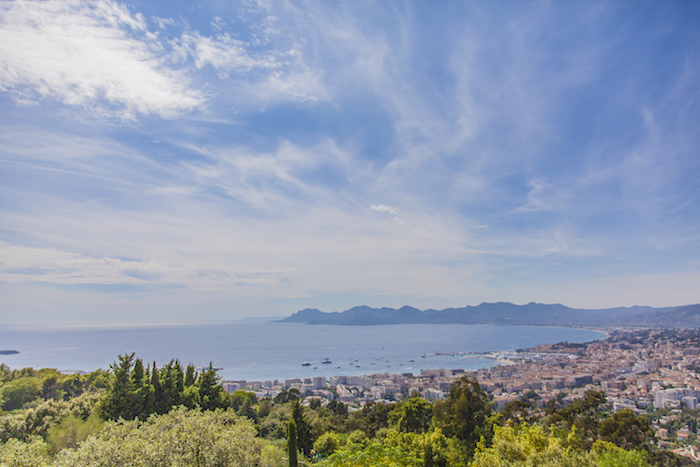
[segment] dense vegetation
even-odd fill
[[[13,370],[0,365],[0,400],[4,412],[0,416],[0,466],[8,466],[194,466],[280,466],[315,463],[320,467],[393,465],[434,467],[453,466],[583,466],[676,466],[686,462],[667,451],[655,450],[654,433],[647,419],[626,409],[615,414],[608,412],[604,394],[592,391],[565,407],[550,404],[545,411],[535,411],[527,400],[512,401],[499,414],[492,411],[488,398],[475,380],[467,375],[453,384],[447,399],[433,403],[417,398],[389,404],[371,402],[355,412],[336,400],[323,406],[319,399],[302,399],[295,389],[284,391],[273,399],[258,399],[252,392],[238,391],[230,394],[222,390],[214,367],[198,370],[174,360],[161,367],[145,365],[132,354],[119,357],[109,371],[97,371],[87,375],[64,375],[54,370]]]

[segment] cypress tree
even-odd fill
[[[152,382],[152,375],[150,365],[145,368],[144,387],[144,398],[143,419],[145,420],[151,414],[155,412],[155,399],[154,388]]]
[[[160,380],[163,396],[162,406],[166,413],[170,411],[175,406],[181,405],[182,401],[183,383],[183,376],[182,369],[178,361],[172,359],[169,363],[160,369]]]
[[[289,467],[298,467],[297,454],[297,437],[296,424],[293,418],[289,420],[288,429],[288,447]]]
[[[179,360],[175,360],[175,363],[173,369],[175,381],[175,385],[177,396],[177,405],[181,405],[182,396],[184,389],[184,372]]]
[[[195,369],[193,365],[194,364],[188,364],[184,381],[184,386],[187,387],[194,385],[196,381],[196,376]]]
[[[139,358],[135,361],[131,376],[133,382],[135,394],[134,399],[134,413],[139,419],[144,420],[148,415],[146,405],[146,396],[148,389],[146,382],[144,379],[145,374],[142,360]]]
[[[310,456],[311,451],[313,447],[313,443],[310,425],[304,418],[303,408],[297,399],[292,402],[292,417],[295,422],[295,426],[297,434],[297,443],[299,448],[306,456]]]
[[[156,364],[154,361],[152,369],[151,383],[153,390],[154,412],[159,414],[163,414],[168,412],[170,408],[166,404],[162,386],[160,380],[160,372],[156,366]]]

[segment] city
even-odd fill
[[[297,389],[308,406],[313,399],[321,399],[323,404],[335,399],[348,405],[350,411],[357,410],[368,402],[389,403],[418,395],[427,400],[439,400],[445,398],[453,381],[469,373],[475,374],[481,386],[491,396],[494,410],[502,410],[510,401],[523,400],[532,403],[534,416],[543,414],[548,404],[567,405],[589,391],[603,391],[612,410],[630,409],[639,414],[658,414],[651,418],[659,446],[669,448],[678,454],[700,460],[700,452],[695,446],[697,425],[681,425],[683,411],[696,410],[700,394],[700,363],[700,330],[618,330],[609,330],[608,338],[587,343],[562,343],[542,345],[527,349],[478,355],[495,359],[497,363],[490,368],[473,371],[442,369],[422,370],[419,375],[383,373],[360,376],[313,377],[259,382],[225,381],[222,386],[229,392],[240,390],[254,391],[258,398],[274,397],[286,390]]]

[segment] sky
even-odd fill
[[[670,306],[700,303],[700,2],[679,1],[286,1],[16,0],[0,2],[0,321],[7,324],[52,325],[198,322],[287,315],[306,307],[337,312],[357,305],[443,309],[496,301],[558,303],[581,309],[639,305]]]

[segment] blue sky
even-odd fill
[[[503,2],[444,2],[162,1],[2,1],[0,7],[0,318],[4,323],[93,324],[205,321],[255,316],[283,316],[309,306],[332,312],[356,305],[439,308],[497,301],[558,303],[583,308],[643,305],[662,306],[700,303],[700,3],[679,1]]]

